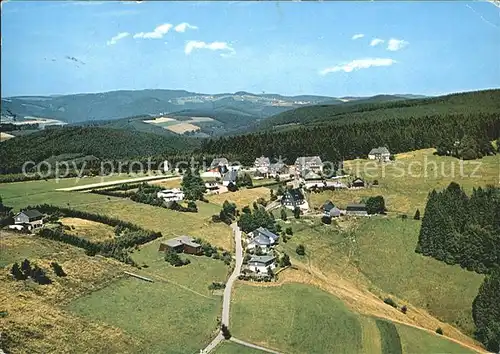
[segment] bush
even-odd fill
[[[182,260],[178,253],[173,250],[169,249],[167,249],[165,253],[165,261],[176,267],[178,267],[189,264],[190,262],[188,259]]]
[[[403,307],[402,305],[401,312],[404,314],[408,313],[407,312],[407,307],[405,304]]]
[[[52,262],[51,265],[53,269],[55,274],[60,277],[65,277],[67,275],[64,271],[62,267],[56,262]]]
[[[414,220],[420,220],[421,216],[420,218],[420,213],[419,209],[417,209],[414,216]]]
[[[444,333],[441,327],[439,327],[436,329],[436,333],[440,335],[443,335]]]
[[[305,255],[305,246],[301,244],[297,246],[296,251],[297,254],[303,256]]]
[[[225,324],[222,324],[221,327],[221,331],[225,339],[228,340],[231,338],[231,335],[229,330]]]
[[[324,215],[324,217],[323,215],[321,219],[322,223],[323,223],[327,225],[331,224],[331,217],[329,216]]]
[[[395,308],[398,308],[398,306],[394,300],[391,298],[389,297],[384,299],[384,303],[385,303]]]
[[[285,233],[288,235],[293,235],[293,231],[291,227],[287,227],[285,230]]]

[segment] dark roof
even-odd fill
[[[201,245],[193,241],[193,238],[192,238],[188,236],[181,236],[175,238],[164,241],[162,243],[167,245],[170,247],[174,248],[183,245],[187,245],[193,247],[201,247]]]
[[[32,210],[25,210],[20,212],[20,214],[24,214],[25,215],[29,217],[27,218],[34,218],[44,216],[39,211],[35,209],[30,209]]]
[[[261,245],[268,246],[272,244],[271,239],[260,233],[250,241],[250,243],[258,245]]]
[[[366,210],[366,204],[349,204],[348,206],[347,204],[346,210],[351,211],[362,211]]]
[[[335,207],[335,205],[329,200],[323,204],[322,209],[325,211],[329,211]]]

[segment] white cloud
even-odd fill
[[[116,44],[118,41],[127,37],[131,34],[127,32],[120,32],[115,36],[110,39],[112,40],[107,41],[107,44],[108,46]]]
[[[408,41],[391,38],[388,42],[387,50],[392,51],[397,51],[405,47],[410,43]]]
[[[169,32],[169,31],[173,26],[172,24],[166,23],[156,27],[153,32],[141,32],[137,33],[132,37],[135,38],[156,39],[161,39],[165,34]]]
[[[396,61],[392,59],[388,58],[367,58],[365,59],[359,59],[346,63],[325,69],[320,71],[320,75],[325,75],[331,73],[343,71],[348,73],[357,70],[362,69],[366,69],[371,67],[390,66],[396,63]]]
[[[356,34],[352,36],[352,40],[354,40],[359,39],[364,37],[364,34]]]
[[[187,28],[188,29],[198,29],[198,27],[193,25],[189,25],[191,24],[184,22],[182,23],[177,25],[174,29],[176,32],[185,32]]]
[[[374,38],[376,39],[372,39],[370,43],[370,46],[376,46],[380,44],[384,43],[384,40],[379,38]]]
[[[208,43],[201,41],[191,40],[186,43],[185,48],[185,54],[188,55],[194,50],[197,49],[206,49],[214,51],[222,50],[220,51],[226,51],[230,53],[234,53],[235,52],[233,48],[226,42],[220,42],[216,41],[214,42]]]

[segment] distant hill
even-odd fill
[[[474,92],[468,92],[436,97],[416,99],[408,99],[393,95],[380,95],[367,98],[360,98],[340,104],[324,104],[299,108],[282,113],[262,121],[259,129],[267,129],[284,125],[289,125],[293,123],[296,128],[303,125],[311,126],[324,123],[359,120],[377,120],[387,118],[415,117],[441,113],[465,113],[470,111],[481,112],[500,108],[500,90],[485,90]]]
[[[198,139],[178,137],[169,137],[136,131],[122,130],[99,127],[64,127],[48,129],[25,136],[20,136],[3,142],[0,151],[0,159],[3,163],[0,167],[0,173],[18,173],[26,161],[33,161],[37,163],[51,157],[66,154],[78,154],[84,156],[93,156],[99,159],[119,160],[136,158],[141,159],[167,154],[174,155],[180,152],[188,151],[199,145]]]
[[[57,119],[67,123],[73,123],[87,121],[112,120],[140,115],[160,115],[173,112],[192,109],[201,110],[216,110],[221,108],[234,109],[259,117],[267,117],[302,105],[319,103],[332,98],[321,96],[303,96],[309,98],[297,104],[298,98],[274,95],[273,98],[241,91],[234,94],[219,94],[215,95],[190,92],[182,90],[173,90],[153,89],[151,90],[127,90],[98,93],[44,96],[22,96],[2,98],[1,112],[3,119],[20,121],[29,116]]]

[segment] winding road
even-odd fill
[[[229,327],[230,312],[230,308],[232,288],[235,282],[240,274],[243,261],[242,232],[235,222],[230,226],[233,230],[235,245],[235,259],[236,257],[235,267],[228,280],[225,287],[223,297],[223,301],[222,318],[221,323]],[[224,339],[224,337],[220,331],[218,334],[206,348],[200,351],[201,354],[207,354],[214,350]],[[230,340],[241,345],[275,354],[280,354],[278,352],[262,347],[231,337]]]

